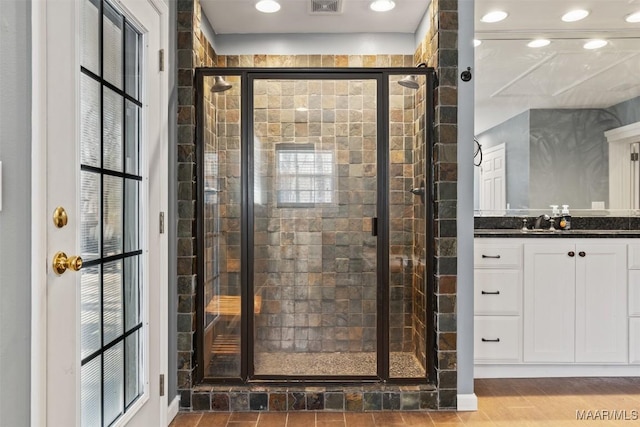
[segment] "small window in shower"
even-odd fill
[[[328,204],[333,203],[334,187],[334,157],[332,151],[316,151],[313,144],[284,144],[276,144],[276,154],[277,199],[278,207],[312,207],[318,204]]]

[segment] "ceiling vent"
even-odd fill
[[[342,14],[342,6],[343,0],[310,0],[309,11],[310,14]]]

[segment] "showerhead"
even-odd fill
[[[419,84],[415,75],[410,75],[405,77],[398,81],[398,84],[404,87],[406,87],[414,90],[419,88]]]
[[[212,87],[211,88],[211,92],[223,92],[232,88],[233,85],[229,83],[221,76],[215,76],[214,79],[214,83]]]

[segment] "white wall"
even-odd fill
[[[30,306],[30,275],[31,263],[30,206],[31,106],[31,22],[31,0],[11,1],[0,0],[0,158],[2,162],[2,210],[0,214],[0,426],[15,427],[29,426],[30,421]]]
[[[177,237],[177,128],[176,120],[177,114],[177,62],[176,58],[177,48],[176,32],[177,20],[177,0],[169,0],[169,41],[168,64],[167,68],[169,75],[169,103],[168,112],[169,116],[168,125],[169,137],[168,174],[169,186],[167,224],[169,246],[168,251],[169,262],[168,271],[169,276],[168,283],[168,305],[169,309],[168,318],[168,356],[167,389],[168,403],[171,404],[173,399],[177,394],[177,271],[177,249],[176,245]]]
[[[218,54],[225,55],[242,55],[263,54],[286,55],[305,55],[320,54],[343,55],[390,54],[412,55],[415,51],[415,42],[414,35],[409,33],[360,33],[338,34],[310,34],[232,34],[215,36],[215,49]]]
[[[457,239],[458,259],[457,318],[458,322],[457,337],[458,363],[458,395],[474,394],[473,373],[473,260],[473,182],[474,168],[473,164],[474,98],[474,78],[467,83],[458,78],[458,176]],[[474,31],[474,0],[458,0],[459,22],[458,47],[459,73],[471,66],[473,74],[474,54],[472,42]]]

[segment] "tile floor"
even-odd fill
[[[180,413],[169,427],[373,427],[416,426],[527,426],[562,427],[576,426],[583,427],[633,427],[640,426],[640,377],[628,378],[547,378],[525,379],[490,379],[476,380],[475,387],[480,409],[476,412],[379,412],[357,413],[330,412],[212,413]],[[578,410],[588,419],[578,419]]]

